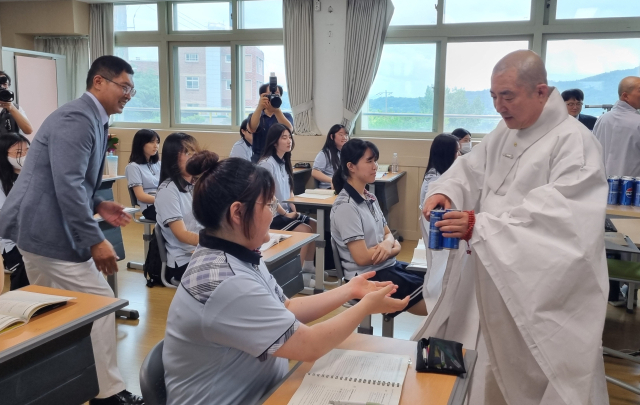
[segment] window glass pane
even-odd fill
[[[436,44],[385,44],[383,50],[379,67],[367,100],[363,106],[361,128],[365,130],[383,130],[431,132],[433,128],[433,107],[436,48]]]
[[[394,11],[390,25],[394,26],[407,25],[434,25],[437,21],[437,11],[435,7],[435,1],[415,0],[394,0],[393,3],[394,7]]]
[[[556,14],[556,19],[576,19],[599,18],[632,17],[636,17],[640,16],[640,1],[636,0],[617,0],[613,1],[591,0],[558,0]]]
[[[489,2],[485,0],[445,0],[444,19],[444,23],[462,23],[485,22],[514,21],[526,21],[530,19],[531,7],[531,0],[493,0]]]
[[[241,28],[247,29],[266,28],[283,28],[283,19],[282,0],[254,0],[252,1],[243,1],[240,3],[242,10]]]
[[[196,3],[173,3],[173,29],[176,31],[197,31],[220,30],[232,30],[231,15],[231,2],[198,2]]]
[[[157,5],[155,4],[142,4],[120,5],[114,5],[114,31],[158,31]]]
[[[259,92],[259,87],[265,83],[269,83],[269,76],[272,71],[276,74],[278,85],[283,87],[282,104],[280,108],[283,112],[287,112],[291,113],[291,108],[288,96],[288,90],[285,73],[285,67],[284,50],[283,46],[244,46],[241,51],[245,56],[244,60],[245,64],[244,73],[245,87],[244,114],[240,116],[242,120],[255,111],[260,97]],[[248,82],[251,82],[252,91],[250,95],[247,91]],[[250,70],[245,65],[251,61],[252,67]]]
[[[134,71],[133,81],[137,93],[126,105],[122,114],[115,115],[115,122],[129,122],[160,123],[160,117],[159,65],[158,60],[158,47],[115,47],[115,55],[122,58],[130,63]]]
[[[494,42],[448,43],[447,48],[445,90],[444,129],[447,133],[461,126],[473,133],[487,133],[494,129],[501,118],[495,110],[490,94],[491,73],[496,63],[507,54],[518,49],[528,49],[528,41],[502,41]]]
[[[589,105],[614,104],[618,99],[617,88],[621,79],[628,76],[640,76],[640,38],[629,38],[627,39],[595,39],[573,40],[556,40],[547,42],[546,61],[545,65],[548,73],[549,85],[557,87],[560,92],[565,90],[578,88],[584,92],[584,104]],[[583,108],[581,113],[597,116],[603,113],[602,109]]]
[[[218,125],[231,125],[231,64],[225,62],[226,55],[231,55],[230,47],[173,47],[177,55],[176,77],[175,84],[177,88],[175,92],[178,96],[176,107],[177,122],[187,124]],[[198,54],[197,62],[185,62],[185,54]]]

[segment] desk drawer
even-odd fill
[[[272,271],[270,271],[278,283],[283,289],[284,292],[287,297],[291,297],[304,289],[301,273],[301,267],[300,256],[296,255],[294,258]]]

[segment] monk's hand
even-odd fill
[[[443,220],[436,222],[436,227],[438,227],[442,233],[444,237],[457,238],[462,238],[467,233],[469,226],[469,213],[462,211],[453,211],[443,214]]]
[[[442,207],[445,209],[451,209],[451,201],[446,195],[440,194],[434,194],[426,199],[424,203],[422,212],[427,221],[431,220],[430,219],[430,212],[437,207]]]

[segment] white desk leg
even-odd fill
[[[324,281],[325,259],[324,255],[325,243],[325,232],[324,227],[325,223],[324,219],[325,213],[324,209],[318,207],[317,212],[317,233],[321,236],[316,241],[316,272],[314,294],[323,293],[325,288]]]

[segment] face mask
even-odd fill
[[[25,159],[26,161],[26,156],[22,156],[18,158],[8,157],[8,159],[10,163],[15,169],[20,170],[24,167]]]
[[[461,144],[461,148],[460,150],[462,155],[469,153],[471,150],[471,142],[466,142],[468,143],[463,143]]]

